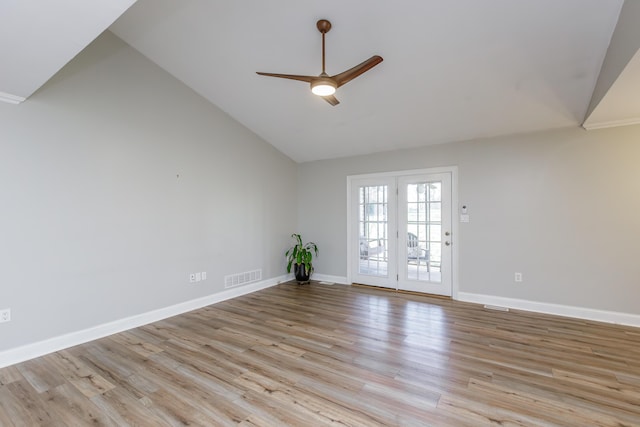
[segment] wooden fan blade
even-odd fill
[[[257,74],[265,76],[275,77],[280,78],[289,79],[307,82],[307,83],[311,83],[312,80],[317,78],[317,76],[292,75],[271,73],[257,72]]]
[[[382,62],[383,58],[377,55],[376,55],[350,69],[331,77],[337,82],[337,86],[339,87],[347,83]]]
[[[330,96],[325,96],[323,97],[325,100],[326,101],[333,106],[335,106],[339,104],[340,103],[334,95],[328,95]]]

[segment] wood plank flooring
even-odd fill
[[[530,313],[490,311],[473,304],[352,286],[287,283],[0,370],[0,426],[171,426],[178,425],[307,426],[326,425],[349,426],[640,426],[640,329]]]

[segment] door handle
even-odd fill
[[[444,234],[446,235],[444,236],[449,236],[451,233],[448,231],[447,230]]]
[[[445,245],[448,246],[452,245],[451,244],[449,241],[445,241]]]

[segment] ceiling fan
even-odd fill
[[[330,77],[325,71],[325,35],[331,28],[331,24],[327,19],[322,19],[317,22],[317,27],[322,35],[322,73],[318,76],[308,76],[257,72],[257,74],[267,76],[296,80],[302,81],[310,83],[311,91],[315,94],[324,98],[332,107],[340,103],[334,95],[336,89],[342,86],[375,66],[384,60],[381,56],[375,55],[356,66],[339,74]]]

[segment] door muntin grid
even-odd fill
[[[389,189],[387,185],[373,185],[369,186],[360,186],[358,191],[359,233],[359,255],[358,274],[382,277],[389,277],[388,263],[389,259],[389,223],[388,211],[389,207],[388,193]]]
[[[442,253],[442,181],[420,181],[406,184],[406,198],[407,254],[405,269],[407,279],[412,280],[440,283],[442,279],[441,273]]]
[[[451,209],[453,200],[452,183],[453,172],[426,170],[408,174],[381,174],[358,177],[348,179],[349,199],[349,231],[348,242],[349,254],[348,277],[350,282],[432,294],[451,296],[453,291],[451,231],[452,223]]]

